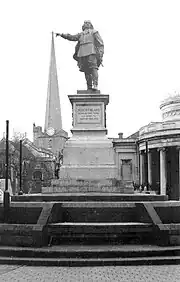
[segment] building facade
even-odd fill
[[[134,136],[127,138],[123,138],[123,134],[119,132],[119,138],[115,138],[112,140],[114,148],[115,154],[116,174],[116,179],[125,182],[130,181],[134,183],[139,183],[138,155],[138,151],[137,138]]]
[[[151,123],[143,127],[139,131],[139,138],[138,142],[140,158],[140,184],[143,184],[145,181],[145,177],[144,164],[145,160],[146,148],[145,144],[148,143],[148,181],[151,187],[158,193],[164,195],[168,195],[170,199],[175,200],[179,199],[180,195],[179,187],[180,185],[180,152],[179,154],[180,146],[180,95],[176,95],[170,97],[166,99],[161,103],[160,108],[162,112],[162,122],[157,122]]]

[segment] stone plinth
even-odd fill
[[[107,137],[106,120],[106,107],[109,101],[109,95],[100,94],[100,91],[93,92],[89,91],[78,91],[76,95],[72,95],[68,96],[72,105],[73,119],[72,137],[66,142],[63,157],[63,164],[60,170],[58,185],[57,180],[52,183],[54,186],[58,187],[58,192],[66,192],[64,191],[73,192],[102,192],[100,191],[109,192],[117,192],[118,188],[114,186],[116,172],[114,151],[112,143]]]
[[[96,92],[92,92],[86,91],[82,92],[79,91],[77,92],[82,94],[72,95],[68,95],[70,101],[72,105],[73,117],[73,128],[71,131],[73,135],[73,137],[93,137],[100,138],[104,136],[106,136],[107,132],[106,127],[106,106],[109,102],[109,95],[104,95]],[[93,94],[96,93],[98,94]]]

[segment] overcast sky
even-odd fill
[[[75,34],[80,31],[84,20],[91,20],[96,30],[97,29],[105,42],[104,67],[99,69],[99,88],[102,94],[110,94],[110,102],[107,109],[108,137],[117,137],[118,132],[124,132],[124,136],[128,136],[150,121],[161,121],[160,102],[169,94],[173,94],[175,90],[180,93],[180,0],[114,0],[110,1],[102,0],[94,0],[88,1],[82,0],[68,0],[64,1],[56,0],[8,0],[0,2],[0,34],[1,38],[0,51],[0,93],[1,97],[0,108],[0,138],[5,130],[5,120],[9,119],[11,136],[13,131],[27,132],[27,136],[32,140],[32,128],[33,122],[44,127],[49,65],[50,61],[51,31]],[[75,43],[56,37],[55,43],[63,127],[66,131],[70,132],[72,119],[71,106],[67,95],[75,94],[78,89],[87,89],[83,73],[79,72],[75,62],[72,58]]]

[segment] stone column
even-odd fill
[[[160,148],[160,194],[162,195],[166,195],[166,180],[167,182],[166,177],[166,153],[165,148]]]
[[[140,185],[144,184],[144,152],[142,151],[140,151]]]
[[[148,152],[148,179],[150,186],[152,183],[152,155],[150,149]]]

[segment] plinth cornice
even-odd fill
[[[80,94],[77,94],[73,95],[68,95],[68,97],[72,105],[75,102],[89,102],[93,101],[98,102],[104,102],[106,106],[109,102],[109,95],[107,94],[82,94],[78,95]]]

